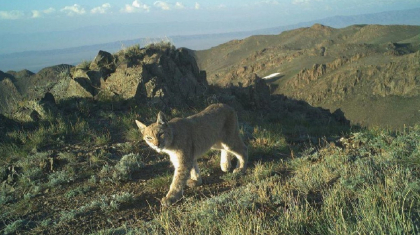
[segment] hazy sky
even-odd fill
[[[48,33],[54,32],[78,30],[84,28],[89,31],[92,26],[96,30],[101,27],[111,36],[96,38],[101,43],[107,41],[129,39],[133,37],[151,37],[167,35],[225,32],[249,30],[286,25],[338,15],[348,15],[361,14],[420,7],[420,0],[230,0],[194,1],[190,0],[168,1],[134,0],[59,0],[0,0],[0,40],[4,41],[3,47],[11,48],[16,38],[17,42],[25,40],[27,47],[22,47],[21,50],[31,50],[44,49],[49,46],[30,48],[31,40],[36,41],[39,35],[44,34],[39,40],[44,40]],[[77,34],[72,38],[68,38],[61,43],[62,47],[78,45],[84,42],[91,43],[95,40],[84,39],[80,42],[71,44],[72,40],[77,41]],[[136,27],[123,27],[130,24],[137,25]],[[139,23],[145,27],[138,27]]]

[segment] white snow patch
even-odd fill
[[[267,76],[263,77],[263,79],[268,79],[276,77],[280,75],[280,73],[274,73],[272,74],[271,74]]]

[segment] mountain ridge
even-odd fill
[[[394,129],[417,123],[419,119],[418,102],[412,97],[419,97],[419,72],[420,41],[416,40],[420,34],[420,26],[396,25],[355,25],[339,29],[318,24],[312,26],[283,32],[278,35],[254,36],[242,40],[232,41],[207,50],[197,51],[192,51],[201,69],[207,72],[209,83],[222,86],[237,85],[242,84],[242,78],[254,73],[261,77],[280,72],[278,78],[267,80],[271,87],[271,92],[307,102],[312,106],[326,108],[332,110],[341,109],[354,124],[386,126]],[[391,113],[398,113],[402,102],[406,112],[396,117]],[[371,115],[364,115],[374,110],[380,118],[371,118]],[[405,106],[401,99],[409,101]]]

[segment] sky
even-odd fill
[[[338,15],[350,15],[416,8],[420,7],[420,0],[228,0],[197,1],[193,0],[155,1],[151,0],[53,0],[0,0],[0,42],[0,54],[31,50],[55,49],[94,43],[100,43],[144,37],[160,37],[174,35],[181,35],[232,32],[259,29],[293,24]],[[57,32],[67,32],[66,36],[59,37]],[[103,33],[93,33],[102,30]]]

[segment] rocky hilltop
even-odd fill
[[[313,106],[318,106],[332,110],[341,109],[347,118],[354,123],[373,126],[381,126],[397,128],[418,123],[420,116],[418,109],[420,105],[420,51],[420,26],[394,25],[390,26],[376,25],[356,25],[339,29],[333,28],[315,23],[312,27],[298,29],[284,32],[278,35],[262,36],[253,36],[243,40],[232,41],[204,51],[192,51],[201,69],[207,72],[209,83],[224,86],[242,83],[245,76],[256,73],[262,78],[275,73],[275,76],[267,77],[266,82],[270,85],[272,94],[280,94],[292,98],[306,101]]]

